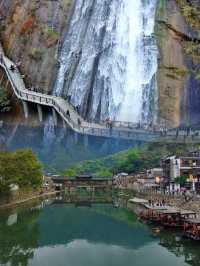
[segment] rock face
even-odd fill
[[[172,0],[159,0],[158,3],[156,23],[156,32],[159,49],[160,50],[159,67],[157,76],[158,84],[158,98],[159,120],[160,123],[171,127],[178,126],[182,124],[187,125],[194,125],[200,122],[200,109],[199,105],[200,101],[200,85],[198,79],[198,68],[200,61],[194,61],[194,56],[197,60],[193,50],[188,48],[199,42],[198,32],[187,17],[187,12],[191,12],[191,8],[197,8],[198,1]],[[199,19],[198,17],[193,15],[194,21]]]
[[[54,78],[54,74],[56,70],[57,58],[59,45],[62,35],[67,24],[67,20],[71,10],[73,0],[63,0],[59,1],[47,0],[40,1],[36,0],[23,0],[21,1],[15,0],[0,1],[0,40],[2,43],[7,55],[15,62],[21,62],[21,71],[25,76],[25,80],[27,87],[34,87],[43,92],[50,92],[52,89]]]

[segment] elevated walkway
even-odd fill
[[[23,79],[17,67],[10,59],[6,57],[0,49],[0,65],[4,70],[15,94],[18,99],[22,100],[25,107],[29,101],[40,106],[48,106],[54,109],[71,129],[80,134],[97,136],[111,138],[115,138],[135,140],[149,142],[157,142],[161,141],[172,142],[185,142],[200,143],[200,130],[193,133],[186,136],[185,132],[177,134],[177,130],[172,130],[164,133],[160,131],[147,130],[139,128],[138,130],[135,125],[131,123],[121,122],[113,122],[113,126],[112,129],[107,127],[105,124],[90,123],[86,121],[79,115],[71,104],[62,98],[56,96],[44,94],[26,89]],[[14,66],[14,70],[13,70],[11,66]]]

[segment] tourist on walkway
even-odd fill
[[[81,122],[80,118],[77,119],[78,123],[79,128],[81,126]]]
[[[70,113],[68,109],[66,113],[69,118],[70,118]]]
[[[108,124],[109,118],[106,118],[105,120],[106,128],[108,128]]]
[[[15,70],[15,69],[14,65],[12,65],[11,64],[10,69],[13,73]]]

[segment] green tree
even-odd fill
[[[187,176],[180,176],[176,178],[175,181],[176,183],[181,185],[182,186],[186,183],[187,179]]]
[[[0,112],[6,112],[10,111],[11,107],[11,104],[9,99],[8,98],[7,94],[4,90],[0,88]]]
[[[28,150],[21,150],[14,152],[1,152],[0,155],[0,191],[4,191],[7,192],[9,185],[13,183],[18,184],[20,188],[27,187],[34,188],[40,186],[42,182],[42,168],[40,163],[37,158],[33,153],[32,150],[26,149]]]

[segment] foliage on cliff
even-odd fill
[[[192,38],[186,41],[185,40],[184,46],[185,52],[192,57],[193,62],[196,66],[200,64],[200,8],[199,4],[195,1],[180,0],[176,0],[176,1],[180,8],[183,16],[188,24],[196,33],[196,38]],[[196,75],[196,79],[200,80],[200,72],[199,67],[198,67],[195,74]]]
[[[42,181],[42,170],[41,165],[36,157],[31,150],[27,149],[28,150],[19,150],[15,152],[0,152],[0,193],[7,192],[9,191],[9,185],[13,184],[17,184],[21,188],[35,188],[41,185]]]
[[[183,15],[185,18],[187,22],[191,27],[195,29],[200,33],[200,6],[194,1],[180,0],[176,0],[176,1],[180,7]]]
[[[4,48],[5,54],[15,62],[21,61],[20,72],[25,75],[25,82],[28,87],[36,87],[42,91],[50,92],[54,83],[54,74],[57,69],[58,41],[61,40],[62,36],[65,31],[68,24],[67,22],[71,11],[71,3],[74,1],[68,0],[57,1],[47,0],[40,1],[36,0],[26,0],[22,1],[16,0],[7,0],[5,1],[1,1],[0,8],[0,41]]]
[[[7,94],[4,90],[0,88],[0,113],[2,113],[10,111],[11,108],[11,104]]]
[[[172,153],[180,154],[192,147],[187,147],[187,145],[178,145],[161,144],[157,143],[156,145],[152,144],[148,145],[143,148],[135,148],[106,157],[102,159],[95,160],[85,161],[65,170],[62,174],[66,176],[75,176],[79,174],[91,174],[95,176],[108,177],[112,177],[116,173],[121,172],[136,173],[144,170],[148,168],[159,166],[160,160],[162,157]]]

